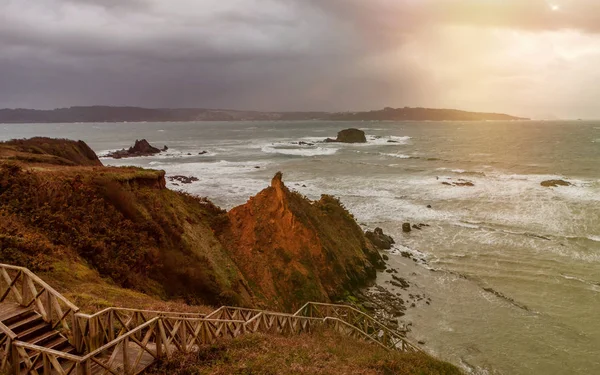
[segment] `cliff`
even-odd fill
[[[241,206],[234,208],[228,213],[229,223],[219,236],[251,285],[253,290],[265,300],[272,301],[286,310],[292,309],[308,301],[329,301],[346,291],[363,285],[375,276],[375,265],[380,261],[379,254],[366,239],[363,232],[351,215],[338,200],[330,196],[323,196],[318,202],[312,202],[295,192],[291,192],[282,182],[282,174],[278,173],[273,179],[270,186]]]
[[[44,164],[72,166],[101,166],[102,164],[92,149],[84,141],[74,141],[63,139],[56,139],[41,137],[30,138],[32,139],[14,140],[0,143],[0,158],[6,160],[22,161],[31,164],[39,163]]]
[[[375,276],[375,266],[381,259],[352,217],[335,198],[324,196],[316,203],[286,189],[278,173],[270,186],[247,203],[228,212],[220,209],[207,200],[165,189],[164,171],[129,168],[102,167],[84,142],[36,140],[0,143],[0,262],[22,265],[53,278],[67,290],[71,287],[67,278],[95,271],[103,280],[122,288],[134,289],[159,299],[182,299],[189,303],[218,305],[227,304],[293,309],[309,300],[327,301],[367,282]],[[69,276],[68,269],[80,270]]]

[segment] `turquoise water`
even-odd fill
[[[484,122],[480,123],[440,122],[410,123],[376,122],[347,123],[313,122],[62,124],[0,125],[0,140],[38,135],[83,139],[99,153],[131,145],[135,139],[146,138],[156,146],[169,145],[167,155],[123,160],[102,159],[105,164],[137,165],[200,178],[195,184],[169,187],[208,197],[226,209],[242,203],[267,185],[276,171],[282,170],[287,185],[314,199],[324,192],[338,196],[366,228],[381,227],[397,239],[398,246],[389,263],[403,271],[415,289],[432,297],[432,304],[412,307],[403,319],[412,322],[411,338],[425,341],[429,351],[474,373],[525,374],[600,374],[600,122]],[[364,145],[319,144],[298,146],[297,141],[314,142],[332,136],[347,126],[364,129],[370,141]],[[403,221],[426,223],[432,226],[409,234],[400,233]],[[565,179],[573,186],[545,189],[539,182],[550,179]],[[415,264],[395,253],[408,250],[426,261]],[[473,183],[473,187],[444,185],[467,181]],[[385,273],[378,280],[387,286]]]

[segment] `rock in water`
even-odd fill
[[[151,146],[147,140],[145,139],[141,139],[143,140],[136,140],[135,144],[133,147],[129,148],[128,152],[131,154],[153,154],[161,152],[161,150],[155,147]]]
[[[572,186],[572,184],[566,181],[562,180],[549,180],[541,182],[541,186],[548,187],[568,186]]]
[[[130,157],[149,156],[168,150],[167,146],[162,150],[155,147],[151,146],[147,140],[144,139],[140,140],[136,140],[134,146],[129,148],[128,150],[124,149],[110,153],[105,156],[110,157],[117,159]]]
[[[331,142],[352,143],[367,143],[366,137],[364,132],[358,129],[350,128],[351,129],[346,129],[339,132],[336,139],[327,138],[324,142]]]
[[[381,249],[391,249],[393,243],[395,243],[392,237],[384,234],[382,229],[378,227],[373,232],[367,231],[365,235],[375,246]]]
[[[402,228],[403,232],[407,233],[410,232],[411,232],[411,227],[410,223],[403,223]]]

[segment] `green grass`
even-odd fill
[[[373,375],[446,375],[463,374],[460,370],[451,364],[437,360],[424,354],[412,354],[388,351],[372,344],[350,338],[327,330],[313,333],[287,337],[274,335],[258,334],[247,335],[231,340],[225,340],[201,347],[197,352],[185,355],[179,354],[169,360],[157,364],[146,373],[150,375],[166,374],[179,375],[243,375],[252,374],[273,375],[277,374],[320,375],[343,375],[350,374]]]

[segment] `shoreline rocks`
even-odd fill
[[[373,244],[380,249],[387,250],[391,249],[393,244],[395,243],[394,239],[391,236],[384,234],[381,228],[377,227],[373,232],[369,231],[365,233],[366,238],[370,240]]]

